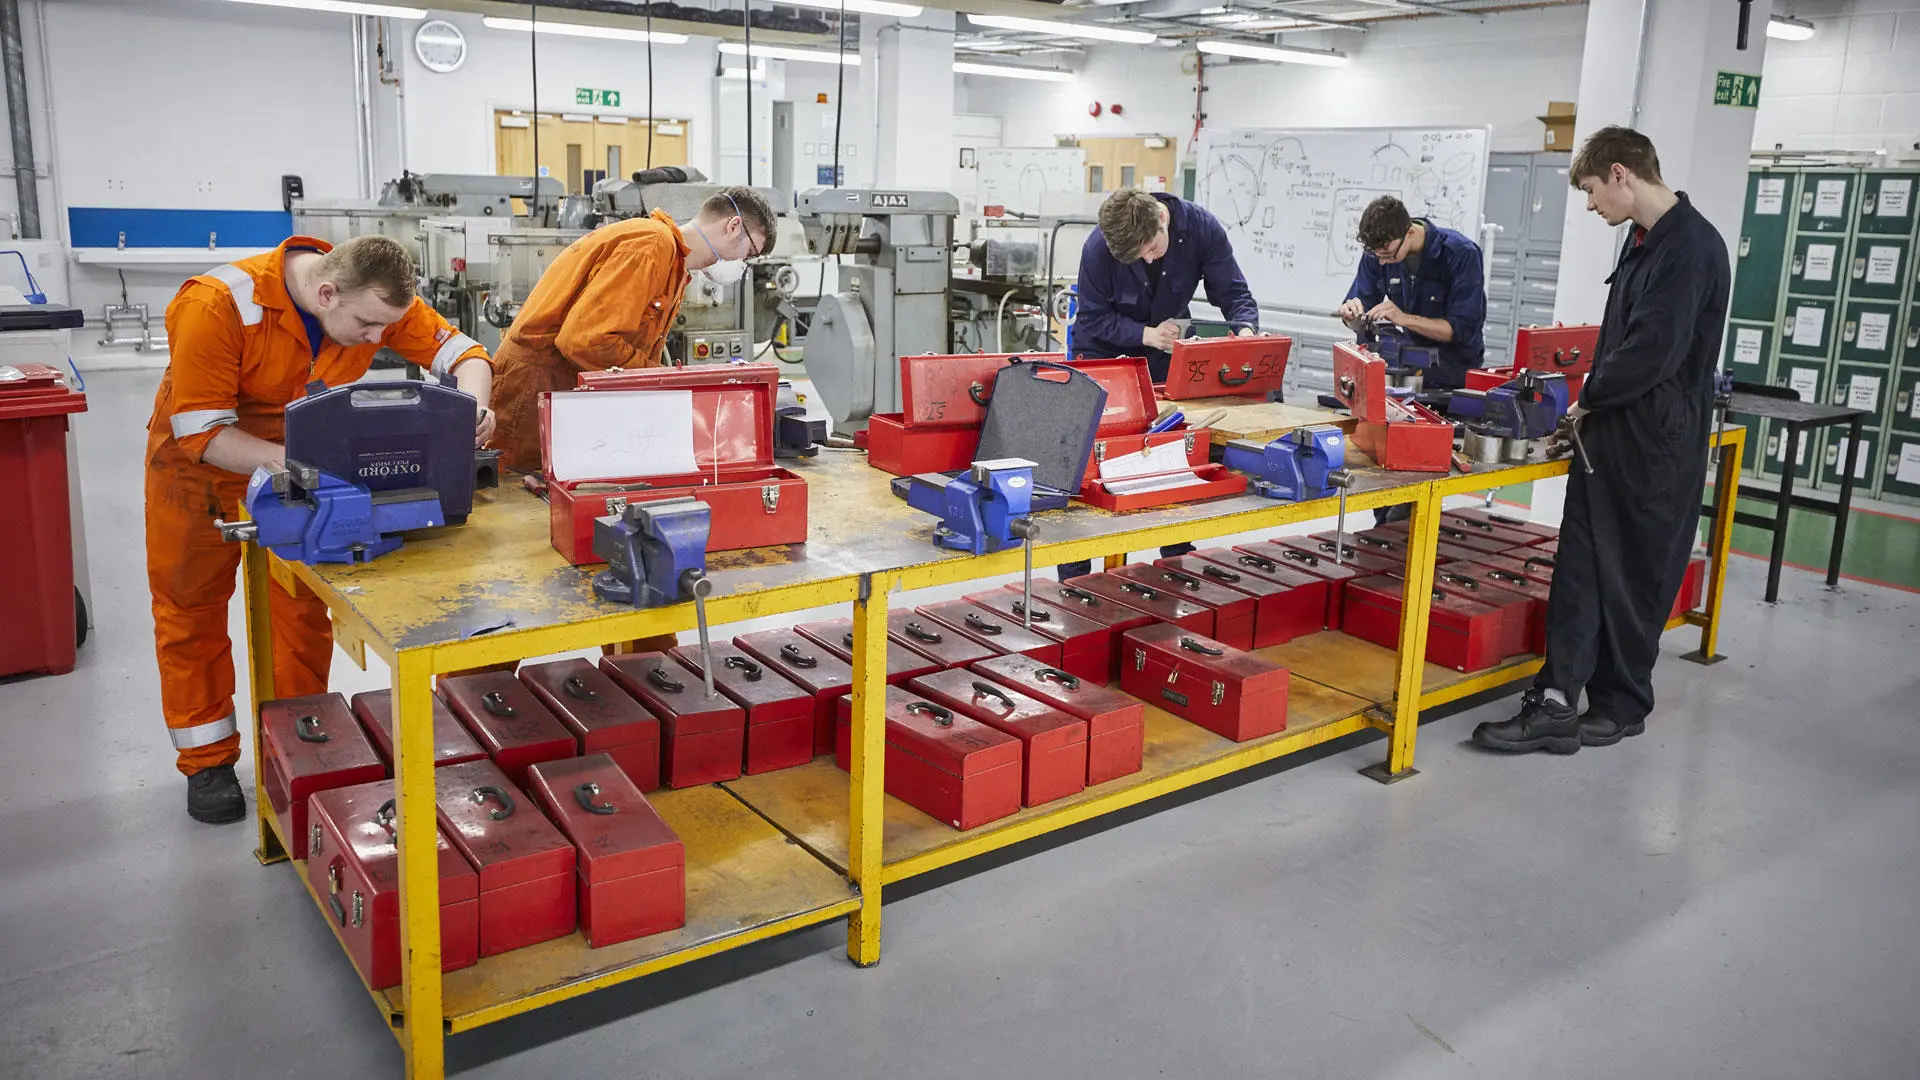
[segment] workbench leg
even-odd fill
[[[1714,512],[1709,537],[1710,566],[1703,611],[1704,615],[1699,650],[1683,655],[1684,659],[1703,665],[1717,664],[1726,658],[1717,652],[1717,640],[1727,566],[1738,496],[1741,466],[1744,452],[1744,430],[1725,432],[1721,442],[1715,486]]]
[[[445,1074],[437,823],[432,700],[432,658],[427,650],[399,652],[393,667],[393,688],[397,843],[400,877],[400,915],[404,1020],[399,1035],[405,1055],[407,1080],[443,1080]]]
[[[861,907],[849,918],[848,956],[856,965],[868,968],[880,960],[884,820],[885,692],[887,635],[887,580],[870,575],[864,577],[853,611],[853,667],[849,852],[852,882],[861,899]]]
[[[1389,736],[1389,753],[1386,761],[1360,770],[1362,774],[1387,785],[1418,774],[1412,766],[1421,709],[1422,682],[1437,546],[1441,502],[1432,483],[1419,486],[1419,496],[1412,501],[1408,532],[1408,547],[1395,683],[1394,720]]]
[[[1129,553],[1123,552],[1116,554],[1111,554],[1103,557],[1103,570],[1110,571],[1117,569],[1127,564]]]
[[[1785,457],[1782,470],[1777,511],[1774,517],[1767,586],[1764,599],[1768,604],[1777,603],[1781,572],[1791,511],[1791,502],[1797,475],[1797,464],[1802,432],[1798,425],[1789,423],[1787,427]]]
[[[1829,589],[1837,589],[1842,562],[1844,545],[1854,488],[1857,464],[1862,451],[1862,416],[1856,415],[1851,422],[1847,460],[1841,463],[1843,474],[1836,512],[1833,537],[1826,580]]]
[[[242,569],[248,668],[250,748],[253,758],[255,782],[254,803],[258,840],[255,856],[260,865],[271,865],[287,860],[288,854],[273,831],[272,812],[264,789],[263,744],[259,727],[260,703],[274,699],[276,693],[272,658],[273,635],[269,604],[270,573],[267,550],[249,541],[244,543]]]

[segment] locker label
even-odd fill
[[[1820,374],[1818,370],[1806,368],[1794,368],[1789,375],[1789,385],[1801,401],[1816,401]]]
[[[1891,312],[1862,312],[1859,319],[1858,346],[1861,350],[1879,352],[1886,351],[1891,318]]]
[[[1759,366],[1762,362],[1763,333],[1758,328],[1736,328],[1734,362],[1740,365]]]
[[[1896,286],[1900,251],[1899,247],[1888,245],[1876,245],[1869,248],[1868,257],[1864,260],[1866,284]],[[1856,260],[1855,278],[1861,277],[1860,266],[1863,260]]]
[[[1791,339],[1794,345],[1810,348],[1817,348],[1823,345],[1826,310],[1820,307],[1804,306],[1796,310]]]
[[[1777,216],[1782,212],[1786,182],[1785,177],[1763,177],[1758,181],[1754,207],[1755,216]],[[1808,200],[1802,210],[1810,209],[1811,204]]]
[[[1874,412],[1878,412],[1878,394],[1882,380],[1877,376],[1855,374],[1851,379],[1847,401],[1849,407]]]
[[[1912,179],[1902,179],[1884,178],[1881,182],[1879,195],[1880,213],[1885,216],[1902,217],[1908,215],[1912,184]]]
[[[1920,484],[1920,443],[1910,443],[1902,445],[1895,477],[1899,482],[1907,484]]]
[[[1806,251],[1806,280],[1812,282],[1832,282],[1837,252],[1837,244],[1810,244]]]
[[[1829,458],[1828,465],[1840,473],[1844,473],[1844,467],[1841,463],[1846,461],[1849,450],[1849,438],[1842,436],[1837,438],[1835,446],[1829,446]],[[1872,451],[1871,442],[1862,446],[1859,458],[1854,463],[1853,473],[1856,480],[1865,481],[1869,461]]]
[[[1846,180],[1819,180],[1816,185],[1813,216],[1820,218],[1838,218],[1843,216],[1847,184]]]

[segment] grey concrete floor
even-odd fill
[[[450,1066],[465,1077],[816,1077],[1914,1077],[1920,1039],[1920,597],[1853,584],[1829,594],[1814,575],[1789,571],[1779,607],[1758,604],[1764,567],[1742,559],[1731,567],[1724,665],[1705,669],[1677,660],[1695,635],[1672,633],[1657,677],[1660,705],[1646,736],[1566,758],[1484,756],[1463,742],[1473,724],[1512,708],[1497,700],[1424,726],[1415,779],[1386,789],[1355,775],[1382,747],[1354,741],[904,888],[885,909],[885,960],[867,972],[846,963],[842,930],[823,927],[643,980],[451,1040]],[[140,535],[139,450],[156,373],[96,374],[81,448],[99,625],[72,675],[0,682],[8,777],[0,789],[0,1077],[355,1077],[398,1075],[402,1058],[291,872],[253,863],[250,829],[191,823],[159,717]],[[339,661],[335,685],[356,690],[384,680]]]

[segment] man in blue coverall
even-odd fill
[[[1381,196],[1368,205],[1362,215],[1356,236],[1364,250],[1348,297],[1335,313],[1357,332],[1371,323],[1388,322],[1408,333],[1415,343],[1438,346],[1438,358],[1425,374],[1424,387],[1432,391],[1464,388],[1466,370],[1481,366],[1486,308],[1481,249],[1465,235],[1410,215],[1403,202],[1392,196]]]
[[[1205,282],[1208,301],[1220,310],[1237,336],[1253,336],[1259,324],[1259,311],[1236,261],[1223,225],[1203,207],[1174,196],[1123,188],[1106,198],[1098,214],[1100,224],[1084,244],[1078,278],[1078,307],[1070,339],[1074,358],[1146,357],[1154,383],[1166,381],[1173,345],[1181,338],[1177,319],[1188,319],[1196,289]],[[1059,580],[1089,572],[1090,561],[1058,566]],[[1161,549],[1168,557],[1194,550],[1189,543]]]

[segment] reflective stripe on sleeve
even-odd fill
[[[170,418],[172,434],[177,439],[208,432],[220,426],[236,424],[238,419],[236,410],[227,409],[186,411],[177,413]]]
[[[478,341],[463,333],[456,333],[441,345],[432,360],[430,368],[431,373],[436,376],[444,376],[450,372],[458,358],[469,351],[480,346]]]
[[[220,719],[183,728],[171,728],[170,733],[173,744],[178,751],[208,746],[238,733],[237,720],[233,712]]]
[[[228,286],[243,325],[257,325],[262,321],[263,311],[260,305],[254,302],[254,278],[236,264],[224,264],[206,271],[204,276],[212,277]]]

